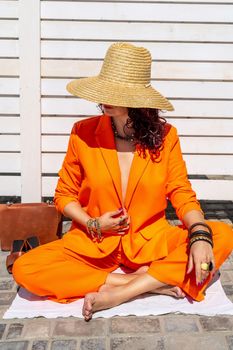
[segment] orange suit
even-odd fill
[[[186,271],[188,255],[187,250],[187,230],[183,227],[175,227],[170,225],[165,218],[165,211],[167,204],[167,199],[170,199],[180,221],[189,210],[201,210],[200,206],[187,178],[187,173],[185,163],[182,158],[179,140],[175,128],[167,124],[164,145],[157,160],[153,163],[148,153],[143,158],[136,150],[133,159],[129,176],[125,200],[122,200],[121,177],[116,148],[110,118],[105,115],[100,117],[93,117],[77,123],[73,127],[66,156],[59,174],[59,179],[55,195],[55,203],[58,209],[62,212],[65,206],[72,201],[78,201],[91,217],[98,217],[106,212],[125,207],[131,219],[129,231],[124,236],[119,235],[105,234],[101,242],[93,240],[77,222],[73,222],[70,231],[59,241],[53,242],[29,252],[15,262],[13,273],[17,282],[35,293],[60,302],[68,302],[83,296],[88,292],[95,291],[105,282],[107,274],[121,264],[125,265],[134,270],[143,265],[150,265],[148,273],[165,283],[179,286],[188,294],[196,300],[203,300],[203,292],[207,282],[200,286],[196,286],[194,272],[187,276]],[[217,269],[233,249],[232,230],[228,225],[219,222],[213,223],[208,223],[214,231],[214,251]],[[31,276],[35,277],[31,282]]]

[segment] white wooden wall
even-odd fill
[[[184,156],[193,185],[200,199],[233,200],[233,21],[233,0],[205,0],[201,1],[177,0],[142,1],[138,0],[104,1],[89,1],[0,0],[0,196],[22,196],[22,201],[40,201],[41,196],[52,196],[57,180],[56,175],[61,165],[65,153],[69,133],[74,122],[81,118],[99,113],[95,104],[70,96],[65,89],[66,83],[74,78],[94,75],[98,73],[106,50],[113,41],[128,41],[148,48],[153,55],[152,78],[153,85],[172,101],[176,110],[165,115],[168,120],[178,128]],[[205,175],[210,179],[197,179],[197,175]]]

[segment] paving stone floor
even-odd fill
[[[233,350],[233,316],[202,317],[204,316],[170,314],[158,316],[138,317],[133,316],[125,317],[116,317],[109,319],[94,319],[87,323],[81,319],[72,317],[68,318],[48,319],[43,318],[6,320],[2,319],[4,313],[14,298],[17,287],[5,269],[5,259],[8,253],[0,252],[0,350],[111,350],[207,350]],[[227,202],[220,206],[215,203],[205,208],[211,218],[232,223],[233,203]],[[221,268],[221,279],[225,292],[233,303],[233,253]]]

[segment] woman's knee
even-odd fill
[[[24,254],[15,261],[13,265],[12,274],[16,282],[21,285],[23,281],[29,272],[30,263],[29,265],[27,262],[27,254]]]
[[[233,250],[233,229],[230,225],[223,222],[210,222],[210,225],[213,231],[213,236],[214,244],[216,241],[216,244],[220,245],[226,249],[231,250]]]

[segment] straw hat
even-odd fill
[[[131,44],[125,43],[113,43],[107,51],[99,76],[78,79],[71,81],[67,86],[67,90],[74,95],[96,103],[105,104],[116,106],[140,108],[154,108],[171,111],[174,109],[172,105],[169,101],[150,85],[151,67],[151,55],[149,51],[142,47],[137,47]]]

